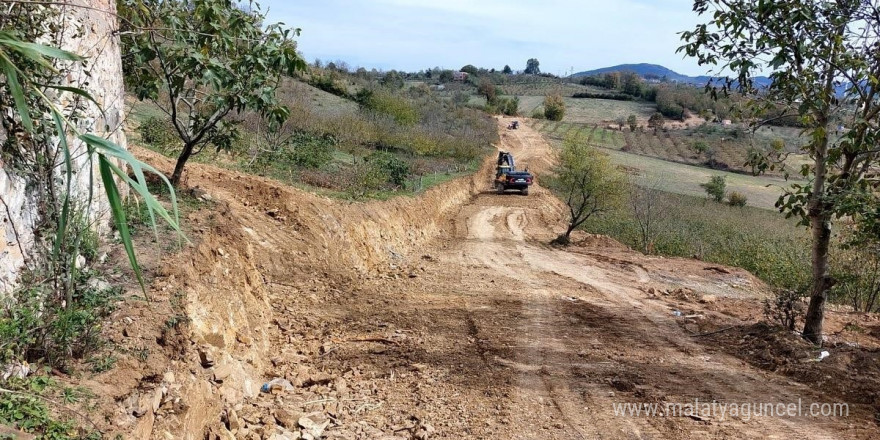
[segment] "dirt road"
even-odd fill
[[[814,391],[789,377],[753,367],[700,333],[702,320],[713,319],[738,325],[738,319],[716,311],[715,301],[756,298],[764,288],[744,270],[716,267],[697,261],[644,256],[603,237],[580,235],[578,244],[565,250],[546,245],[563,228],[561,203],[538,185],[530,196],[493,194],[489,176],[482,172],[476,182],[484,190],[436,219],[437,236],[400,255],[388,245],[392,257],[386,269],[353,276],[312,267],[302,258],[314,241],[296,244],[309,236],[304,195],[287,205],[299,207],[267,215],[253,183],[234,183],[206,171],[193,180],[220,188],[211,196],[229,203],[229,218],[240,218],[248,248],[237,253],[235,243],[206,241],[211,249],[223,245],[230,263],[191,274],[188,286],[193,314],[233,308],[223,288],[222,275],[241,268],[235,254],[255,264],[246,284],[273,312],[262,321],[250,317],[251,328],[267,322],[266,328],[252,333],[265,344],[261,350],[241,351],[251,337],[216,345],[222,359],[249,359],[241,363],[266,378],[287,377],[297,390],[280,396],[249,392],[250,379],[236,385],[243,396],[208,370],[193,369],[193,377],[205,377],[221,398],[219,424],[206,409],[215,438],[269,438],[272,433],[303,428],[286,416],[308,416],[329,422],[322,434],[328,438],[639,439],[769,438],[788,439],[878,438],[872,406],[850,403],[848,417],[760,417],[754,414],[671,414],[666,404],[710,403],[743,404],[788,404],[841,401],[837,396]],[[523,125],[519,130],[503,130],[501,148],[512,152],[540,178],[550,167],[551,149],[538,133]],[[656,417],[616,414],[615,404],[659,404]],[[181,416],[160,418],[152,429],[155,438],[186,425]],[[207,275],[219,277],[209,295],[198,294],[197,283]],[[379,225],[363,233],[382,235]]]

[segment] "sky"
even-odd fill
[[[297,45],[309,63],[319,58],[324,62],[342,60],[354,67],[416,71],[436,66],[453,69],[469,64],[499,70],[506,64],[515,70],[524,69],[528,58],[538,58],[541,71],[559,75],[627,63],[645,63],[660,64],[680,73],[694,76],[708,73],[707,69],[674,52],[681,44],[678,32],[692,29],[700,20],[692,10],[692,0],[341,0],[263,0],[259,3],[268,13],[268,22],[284,22],[287,26],[303,29]]]

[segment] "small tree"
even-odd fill
[[[579,139],[572,137],[565,140],[562,150],[557,157],[554,177],[549,178],[549,186],[561,197],[568,207],[570,216],[566,231],[555,240],[556,243],[565,244],[569,242],[571,233],[593,215],[605,212],[619,206],[625,195],[627,184],[623,173],[612,164],[608,156]]]
[[[540,74],[539,62],[536,58],[532,58],[527,61],[526,69],[525,67],[524,73],[534,75]]]
[[[545,119],[555,121],[560,121],[563,119],[565,111],[565,104],[560,92],[555,92],[546,96],[543,103]]]
[[[662,129],[665,123],[665,119],[661,113],[656,112],[648,119],[648,127],[653,129],[655,135],[657,133],[658,129]]]
[[[870,179],[880,164],[877,140],[880,135],[880,59],[877,55],[876,43],[880,35],[877,2],[851,0],[823,1],[780,0],[772,2],[747,0],[694,0],[694,11],[707,16],[707,22],[681,34],[686,44],[678,49],[697,59],[701,65],[716,65],[719,71],[730,71],[734,76],[722,86],[727,90],[736,88],[751,98],[750,107],[760,112],[782,107],[784,116],[795,116],[803,126],[809,142],[804,148],[812,163],[802,168],[802,174],[810,180],[808,184],[793,184],[777,203],[777,207],[788,215],[799,217],[811,230],[811,265],[810,302],[803,329],[803,336],[815,344],[822,341],[824,309],[829,290],[835,285],[829,262],[833,222],[837,219],[850,218],[869,225],[877,218],[878,194]],[[771,80],[768,87],[756,87],[755,76],[768,72]],[[848,131],[841,137],[833,130],[840,117],[845,118]]]
[[[623,116],[619,116],[615,121],[616,125],[617,125],[619,130],[622,131],[627,122],[627,119]]]
[[[651,251],[652,245],[658,226],[658,222],[663,218],[667,206],[662,203],[663,192],[660,188],[660,180],[658,180],[648,187],[641,187],[632,182],[630,185],[631,190],[629,199],[632,212],[638,226],[643,252],[647,254]]]
[[[702,141],[696,141],[692,146],[692,150],[696,153],[698,158],[703,156],[705,154],[710,150],[710,146],[706,143]]]
[[[627,118],[627,123],[631,131],[632,132],[636,132],[635,131],[638,126],[638,120],[636,115],[632,114]]]
[[[227,0],[123,0],[130,15],[125,19],[140,29],[123,34],[124,51],[128,53],[129,61],[125,64],[128,82],[139,99],[153,101],[169,118],[183,145],[170,181],[178,185],[188,158],[212,144],[219,149],[230,147],[237,134],[237,128],[226,119],[232,112],[255,111],[269,118],[273,125],[283,123],[290,111],[278,103],[275,94],[283,75],[291,75],[306,68],[306,64],[298,54],[293,38],[300,30],[284,29],[281,24],[264,25],[266,16],[254,7],[251,12],[245,12]]]
[[[497,92],[495,84],[487,78],[485,78],[480,81],[478,88],[478,93],[486,98],[488,104],[495,104],[497,97]]]
[[[444,70],[442,71],[441,71],[438,77],[440,83],[448,83],[453,81],[454,79],[454,73],[450,70]]]
[[[502,71],[503,74],[508,75],[512,74],[513,72],[509,65],[505,65]]]
[[[719,176],[717,175],[710,178],[709,182],[699,185],[704,188],[708,196],[714,201],[719,203],[723,202],[726,194],[726,180],[725,176]]]

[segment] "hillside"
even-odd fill
[[[670,69],[660,65],[644,63],[637,64],[624,64],[575,73],[571,77],[595,76],[613,72],[625,72],[630,71],[636,73],[646,79],[664,79],[672,82],[690,84],[702,86],[706,85],[709,81],[719,77],[705,76],[707,75],[695,76],[689,76],[678,73]],[[755,78],[756,83],[760,86],[766,86],[770,84],[770,79],[764,76],[760,76]]]

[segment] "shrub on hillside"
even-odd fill
[[[545,97],[543,105],[544,107],[544,114],[547,120],[560,121],[563,119],[565,111],[565,105],[562,96],[558,93],[554,93]]]
[[[709,182],[699,185],[704,188],[708,196],[714,201],[719,203],[723,202],[726,194],[726,180],[724,176],[712,176]]]
[[[406,126],[414,125],[419,122],[419,114],[407,100],[403,98],[383,90],[376,90],[369,93],[365,93],[361,96],[362,104],[365,108],[391,117],[399,124]]]
[[[779,290],[773,298],[764,300],[764,314],[765,318],[772,323],[777,324],[793,332],[798,320],[804,315],[803,295],[793,290]]]
[[[349,95],[347,90],[344,84],[337,80],[331,75],[314,75],[309,78],[308,83],[314,87],[337,96],[344,97],[348,97]]]
[[[336,142],[331,136],[322,136],[320,137],[303,133],[299,133],[290,141],[288,155],[290,162],[299,167],[314,169],[321,168],[332,160]]]
[[[583,92],[572,94],[572,98],[591,99],[602,99],[609,100],[628,101],[632,101],[636,98],[630,95],[618,93],[605,93]]]
[[[377,171],[376,175],[382,176],[384,182],[392,185],[396,187],[403,187],[410,172],[410,167],[408,163],[400,159],[391,153],[383,151],[376,151],[367,156],[365,159],[366,167],[373,168]]]
[[[747,205],[747,197],[745,194],[735,191],[733,191],[728,194],[728,205],[736,207],[743,207]]]
[[[167,121],[161,118],[155,117],[150,117],[138,126],[137,130],[143,142],[155,148],[164,150],[172,147],[178,143],[178,138],[171,124]]]

